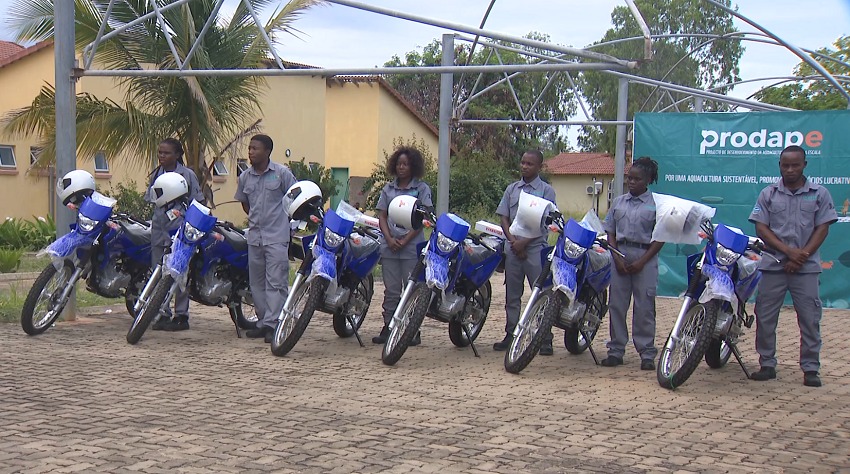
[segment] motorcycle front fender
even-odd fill
[[[316,277],[322,277],[330,281],[335,281],[337,276],[336,260],[336,253],[326,249],[319,244],[313,246],[312,250],[314,258],[311,268],[311,272],[308,281],[310,281]]]
[[[425,268],[426,284],[430,287],[435,287],[441,290],[445,290],[448,286],[449,282],[449,262],[447,257],[441,256],[434,252],[428,251],[425,256],[424,260]]]
[[[705,264],[702,268],[702,275],[707,278],[705,285],[705,289],[699,297],[698,301],[703,304],[713,299],[720,299],[732,303],[734,309],[737,307],[737,298],[735,292],[735,286],[729,274],[715,265]]]
[[[57,259],[61,261],[66,258],[74,256],[77,249],[91,246],[99,235],[95,232],[83,234],[74,229],[73,230],[57,239],[47,247],[37,254],[39,256],[49,255],[55,264]]]
[[[170,253],[165,256],[164,268],[167,273],[173,277],[175,281],[179,282],[181,287],[185,286],[186,281],[189,268],[189,264],[195,252],[196,244],[188,244],[179,239],[175,239],[172,245]]]
[[[552,260],[553,290],[560,291],[566,295],[569,302],[575,299],[577,288],[577,269],[575,265],[555,256]]]

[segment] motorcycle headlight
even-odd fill
[[[579,257],[588,250],[567,238],[565,238],[564,247],[564,252],[566,257],[570,259],[575,259]]]
[[[90,232],[98,225],[99,221],[90,218],[82,214],[78,214],[77,221],[78,226],[82,231],[86,232]]]
[[[198,229],[193,226],[187,221],[184,225],[184,234],[187,239],[192,242],[196,242],[202,238],[206,233]]]
[[[436,242],[437,240],[437,246],[439,250],[443,253],[447,253],[452,251],[459,243],[453,240],[438,232]]]
[[[345,237],[334,232],[327,228],[325,228],[324,233],[324,239],[326,244],[330,247],[335,248],[342,244],[345,239]]]
[[[717,261],[720,265],[727,266],[732,264],[736,262],[741,255],[729,249],[718,243],[717,245],[716,256]]]

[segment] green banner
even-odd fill
[[[750,235],[755,235],[754,225],[747,220],[761,189],[780,179],[778,164],[779,154],[785,146],[798,145],[807,151],[806,177],[826,187],[832,196],[840,220],[831,226],[828,238],[821,248],[823,273],[821,279],[821,297],[825,307],[850,308],[850,241],[847,237],[850,227],[850,111],[811,112],[690,113],[636,114],[634,124],[634,142],[633,157],[650,156],[659,163],[659,182],[650,188],[656,192],[674,195],[716,207],[717,211],[714,221],[737,227]],[[659,295],[678,296],[686,289],[686,257],[700,250],[696,245],[667,245],[661,251],[659,265]]]

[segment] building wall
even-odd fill
[[[378,140],[377,158],[383,161],[384,151],[388,155],[393,153],[393,142],[400,137],[406,141],[415,137],[417,144],[422,138],[435,160],[438,156],[438,137],[417,117],[405,107],[386,89],[381,88],[380,101],[380,126]]]
[[[561,212],[576,217],[581,217],[594,205],[596,196],[587,195],[586,188],[592,185],[593,181],[591,175],[550,175],[549,178],[556,193],[558,207]],[[603,188],[599,196],[597,213],[602,219],[607,212],[609,184],[613,176],[595,176],[596,180],[603,182]]]
[[[350,177],[355,176],[364,177],[370,175],[377,160],[383,158],[378,156],[379,138],[379,106],[380,86],[375,83],[360,82],[354,83],[341,83],[327,80],[327,99],[325,103],[326,117],[325,127],[327,139],[325,146],[325,168],[348,168]]]

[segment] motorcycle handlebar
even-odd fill
[[[621,257],[621,258],[625,258],[625,254],[624,254],[617,249],[610,246],[610,244],[607,240],[598,238],[594,240],[603,248]]]

